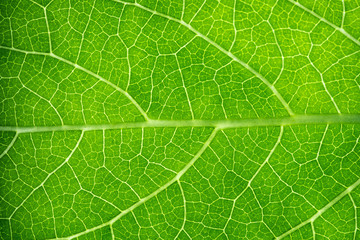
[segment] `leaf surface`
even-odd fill
[[[358,1],[306,0],[249,1],[245,0],[208,1],[188,0],[140,0],[136,1],[108,0],[65,1],[61,0],[5,0],[0,3],[0,236],[4,239],[359,239],[360,166],[360,6]]]

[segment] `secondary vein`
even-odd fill
[[[358,180],[346,189],[336,197],[330,202],[317,212],[317,213],[307,220],[299,224],[293,228],[284,233],[275,239],[279,240],[282,239],[290,234],[295,231],[306,225],[306,224],[314,222],[317,218],[327,210],[330,208],[348,194],[354,189],[358,186],[360,185],[360,179],[358,179]]]
[[[135,6],[153,14],[156,15],[160,16],[167,19],[178,23],[184,26],[194,33],[196,35],[203,39],[211,45],[213,46],[232,59],[240,64],[252,73],[264,83],[273,93],[279,100],[287,111],[290,116],[294,115],[293,111],[292,110],[288,104],[283,98],[282,96],[272,84],[262,75],[257,71],[254,69],[249,65],[241,60],[232,53],[228,51],[212,40],[194,28],[189,24],[182,20],[177,19],[167,15],[148,8],[137,3],[132,3],[124,2],[120,0],[111,0],[113,1],[121,3],[126,5],[130,5]]]
[[[208,147],[212,141],[215,137],[219,129],[215,128],[214,129],[206,141],[200,149],[196,154],[184,168],[177,173],[177,175],[168,182],[147,196],[141,199],[136,203],[119,214],[109,221],[97,226],[87,230],[68,237],[62,239],[73,239],[81,236],[85,234],[96,230],[106,226],[111,226],[117,221],[125,215],[138,207],[164,190],[177,181],[186,173],[188,169],[194,165],[194,164]]]
[[[143,109],[131,95],[127,92],[113,83],[104,78],[97,74],[79,65],[61,57],[55,54],[51,53],[42,52],[28,51],[20,49],[9,47],[4,46],[0,46],[0,49],[8,49],[6,50],[21,52],[25,54],[32,54],[36,55],[49,56],[58,59],[58,60],[63,62],[88,74],[109,85],[127,97],[130,101],[138,110],[146,120],[150,120],[146,113]]]
[[[317,18],[321,21],[332,27],[336,30],[343,34],[345,36],[356,44],[360,46],[360,41],[358,40],[347,32],[344,28],[340,27],[337,26],[326,19],[322,17],[313,11],[307,8],[298,2],[297,2],[293,0],[287,0],[292,3],[298,7],[312,15]]]

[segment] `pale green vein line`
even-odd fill
[[[152,120],[141,122],[128,122],[112,124],[86,125],[74,125],[52,126],[25,127],[13,126],[0,126],[0,131],[16,131],[20,133],[35,132],[63,131],[78,130],[106,130],[111,129],[134,128],[142,128],[181,127],[215,127],[221,129],[248,127],[274,126],[287,125],[318,124],[334,124],[338,123],[347,124],[360,124],[360,114],[336,114],[334,115],[295,115],[291,117],[274,118],[227,120]]]
[[[77,57],[75,61],[75,64],[77,64],[81,53],[82,51],[83,44],[85,37],[84,37],[87,32],[87,30],[91,21],[92,14],[95,7],[96,1],[97,0],[94,0],[91,6],[91,9],[88,20],[85,26],[85,28],[82,34],[78,52]]]
[[[250,179],[248,183],[248,186],[249,188],[252,182],[256,177],[264,166],[269,162],[269,160],[273,154],[280,143],[283,135],[284,129],[283,125],[281,125],[280,132],[277,140],[266,159],[265,160],[257,170],[256,172],[251,179]]]
[[[149,120],[148,116],[142,108],[130,94],[111,82],[105,79],[99,75],[77,64],[72,63],[72,62],[65,59],[54,54],[50,54],[50,56],[51,56],[70,65],[71,65],[76,68],[81,70],[107,84],[115,89],[127,97],[130,101],[138,110],[143,116],[146,120]]]
[[[9,150],[11,149],[18,137],[19,133],[17,131],[16,133],[12,140],[5,150],[0,154],[0,159],[5,155],[6,155]]]
[[[331,93],[330,93],[324,80],[323,74],[321,72],[315,65],[308,55],[307,58],[311,65],[319,75],[324,89],[327,95],[328,95],[332,102],[338,114],[341,114],[341,112],[334,98]],[[312,45],[311,48],[312,50]],[[311,49],[310,52],[312,51]]]
[[[57,109],[51,102],[51,101],[45,98],[36,92],[29,88],[24,84],[20,78],[19,79],[21,83],[24,88],[38,97],[49,104],[50,106],[54,111],[59,119],[59,120],[61,123],[61,125],[64,125],[62,116],[60,114]]]
[[[216,135],[219,129],[215,128],[210,135],[199,151],[196,154],[184,168],[178,172],[178,174],[168,182],[149,195],[141,199],[136,203],[127,209],[122,212],[118,215],[109,221],[97,226],[87,230],[71,236],[61,239],[73,239],[79,237],[83,235],[101,228],[107,226],[111,225],[117,221],[125,215],[132,211],[147,201],[155,196],[180,179],[186,172],[189,168],[193,166],[196,161],[203,153],[208,147]]]
[[[51,208],[53,222],[53,226],[56,226],[55,216],[53,204],[51,199],[46,190],[44,186],[42,187],[47,198],[50,204]],[[58,236],[57,233],[57,229],[58,228],[54,227],[55,236],[57,237]]]
[[[282,96],[277,90],[274,85],[273,85],[262,75],[254,69],[249,65],[238,58],[233,54],[230,52],[226,50],[206,36],[199,32],[190,25],[186,23],[183,21],[181,21],[184,26],[186,26],[192,31],[215,47],[228,56],[240,64],[252,73],[264,83],[273,93],[279,100],[281,103],[285,108],[291,117],[294,114],[292,110],[286,101],[284,100]]]
[[[181,77],[182,83],[184,90],[187,100],[192,119],[196,118],[194,116],[194,111],[193,111],[191,102],[189,96],[187,88],[186,88],[184,79],[184,75],[180,66],[180,63],[179,63],[177,55],[175,53],[175,58]]]
[[[249,180],[247,185],[241,193],[234,199],[230,215],[225,225],[224,230],[224,232],[229,223],[231,219],[232,218],[236,203],[240,197],[244,194],[247,189],[251,187],[251,184],[256,177],[263,168],[269,161],[269,160],[273,154],[280,143],[283,135],[284,130],[284,126],[282,125],[281,124],[279,135],[277,140],[273,147],[270,151],[268,155],[264,161],[259,167],[255,173],[250,180]]]
[[[112,240],[115,240],[115,236],[114,231],[112,225],[110,225],[110,231],[112,236]]]
[[[153,14],[163,17],[167,19],[178,23],[184,26],[197,35],[203,39],[229,57],[240,64],[252,73],[264,83],[273,93],[279,100],[285,108],[291,117],[294,114],[292,110],[288,104],[283,98],[282,96],[272,84],[263,76],[249,65],[238,58],[233,54],[225,49],[215,42],[206,36],[195,29],[189,24],[182,20],[177,19],[167,15],[148,8],[137,3],[132,3],[124,2],[120,0],[111,0],[113,1],[121,3],[126,5],[130,5],[135,6]]]
[[[130,101],[138,110],[143,116],[146,120],[150,120],[146,113],[133,97],[127,92],[122,89],[116,85],[97,74],[81,66],[61,57],[52,53],[39,52],[33,51],[28,51],[10,47],[2,46],[0,46],[0,49],[5,49],[13,51],[21,52],[27,54],[32,54],[36,55],[49,56],[55,58],[84,72],[98,79],[103,82],[112,87],[127,97]]]
[[[360,179],[359,179],[336,197],[325,206],[317,212],[317,213],[307,220],[303,222],[276,238],[278,240],[282,239],[292,233],[309,223],[312,223],[327,210],[330,208],[348,194],[359,185],[360,185]]]
[[[53,50],[51,40],[52,42],[51,38],[50,29],[48,21],[47,11],[45,7],[43,7],[44,11],[44,16],[47,28],[49,43],[49,49],[51,53]]]
[[[31,2],[38,6],[42,8],[43,8],[45,7],[33,0],[30,0],[30,2]]]
[[[297,2],[293,0],[287,0],[297,6],[303,10],[309,13],[320,20],[321,21],[332,27],[336,30],[343,34],[345,36],[356,44],[360,46],[360,41],[358,40],[347,32],[347,31],[342,28],[339,27],[327,20],[311,10],[307,8],[298,2]]]
[[[178,237],[184,229],[187,217],[187,213],[186,200],[185,194],[180,180],[177,181],[182,195],[184,208],[183,214],[184,214],[183,218],[183,222],[182,225],[174,239],[178,239]]]
[[[38,186],[34,188],[20,204],[15,208],[13,212],[10,216],[9,218],[10,220],[13,216],[22,205],[23,207],[23,205],[37,189],[41,188],[52,175],[65,164],[67,163],[74,153],[78,147],[83,137],[84,133],[84,131],[83,130],[75,146],[71,152],[68,156],[60,165],[47,175],[47,176]]]
[[[353,205],[354,209],[354,214],[355,222],[353,239],[356,240],[358,225],[357,227],[358,223],[358,218],[357,207],[355,202],[350,192],[348,195]]]

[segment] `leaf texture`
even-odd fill
[[[345,0],[220,0],[137,0],[133,1],[111,0],[3,0],[0,6],[0,239],[360,239],[360,2]]]

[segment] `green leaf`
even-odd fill
[[[137,0],[133,1],[111,0],[3,0],[0,7],[0,239],[360,239],[360,2],[347,0],[222,0]]]

